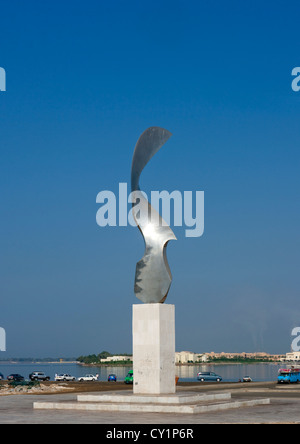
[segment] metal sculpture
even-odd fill
[[[133,157],[131,177],[132,201],[132,211],[134,219],[144,238],[145,244],[145,254],[142,260],[137,263],[135,282],[135,293],[138,299],[147,304],[156,303],[164,303],[167,297],[172,281],[172,276],[167,260],[166,251],[167,245],[170,240],[177,240],[172,230],[155,209],[149,203],[145,195],[140,189],[139,181],[142,171],[151,159],[167,141],[172,135],[169,131],[156,127],[151,127],[144,132],[139,139],[135,148]]]

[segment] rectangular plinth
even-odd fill
[[[252,400],[246,399],[241,399],[233,401],[223,399],[219,399],[202,401],[194,404],[163,404],[125,403],[103,402],[35,402],[33,407],[36,409],[59,410],[71,410],[94,411],[104,412],[103,411],[126,413],[136,413],[140,414],[145,413],[164,413],[187,414],[196,414],[227,410],[230,409],[236,409],[244,407],[251,407],[270,404],[270,399],[256,399]]]
[[[151,394],[155,395],[166,394],[173,394],[176,392],[175,377],[175,305],[162,304],[133,305],[133,348],[134,394]]]
[[[77,395],[77,402],[103,403],[124,404],[144,404],[159,405],[163,404],[168,405],[172,404],[177,405],[194,404],[209,401],[220,401],[231,400],[231,393],[227,392],[221,393],[199,393],[183,392],[171,395],[134,395],[131,393],[117,392],[119,393],[113,393],[94,395],[84,394],[86,395]]]

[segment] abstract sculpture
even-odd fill
[[[133,158],[131,176],[132,202],[133,207],[132,210],[133,216],[144,238],[145,244],[145,254],[142,260],[137,263],[135,282],[135,293],[138,299],[147,304],[164,303],[167,297],[172,281],[172,275],[167,261],[166,252],[167,243],[171,240],[177,240],[171,229],[158,213],[149,203],[144,194],[140,189],[139,181],[142,171],[151,159],[167,141],[172,135],[169,131],[156,127],[151,127],[142,134],[136,145]]]

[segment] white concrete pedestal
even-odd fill
[[[175,306],[163,304],[145,304],[141,305],[133,305],[133,350],[134,394],[152,395],[171,394],[176,393],[175,374]]]

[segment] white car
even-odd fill
[[[250,376],[246,376],[243,378],[243,382],[248,382],[246,383],[250,382],[253,382],[252,378]]]
[[[76,379],[76,378],[68,374],[58,374],[60,375],[55,375],[55,380],[56,382],[63,381],[75,381]]]
[[[89,374],[88,375],[81,377],[78,378],[79,383],[80,382],[87,381],[97,381],[99,376],[100,375],[93,376],[95,375]]]

